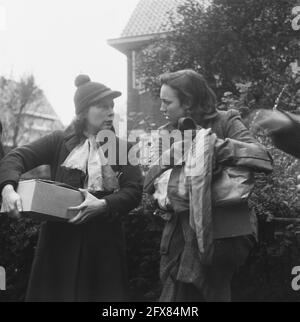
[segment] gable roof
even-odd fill
[[[36,99],[33,102],[29,103],[24,111],[24,114],[30,116],[28,115],[33,116],[37,118],[46,119],[50,121],[57,121],[62,124],[57,114],[52,106],[49,102],[45,95],[42,92],[41,95]]]
[[[151,39],[156,35],[163,34],[172,30],[172,27],[169,19],[171,14],[174,19],[178,18],[177,9],[180,4],[183,4],[185,0],[140,0],[129,20],[120,37],[120,38],[108,40],[108,44],[120,51],[124,53],[138,45]]]
[[[41,89],[37,89],[36,96],[32,102],[28,102],[25,107],[22,114],[25,115],[29,115],[34,116],[38,118],[46,119],[59,122],[62,124],[57,114],[52,106],[49,102],[44,93]],[[9,93],[17,89],[19,84],[16,80],[7,79],[4,77],[0,77],[0,94],[7,92],[7,96],[13,95]],[[3,106],[0,105],[0,110],[2,111]]]
[[[179,4],[181,4],[185,1],[181,0],[140,0],[132,15],[125,28],[121,35],[121,38],[129,37],[133,37],[145,35],[156,34],[166,32],[171,30],[171,26],[169,20],[169,15],[172,14],[176,17],[176,10]]]

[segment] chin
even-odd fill
[[[178,120],[176,120],[168,119],[167,121],[172,125],[175,127],[177,127],[178,123]]]
[[[111,125],[106,125],[102,126],[100,130],[112,130],[113,126]]]

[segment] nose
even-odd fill
[[[113,113],[109,115],[108,116],[108,121],[113,121],[114,119],[114,113]]]
[[[166,112],[166,107],[164,103],[161,103],[160,111],[163,113]]]
[[[110,107],[108,111],[108,114],[107,114],[109,118],[113,119],[114,117],[114,111],[113,107]]]

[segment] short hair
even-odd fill
[[[175,72],[162,74],[159,78],[161,85],[168,85],[177,92],[179,100],[181,104],[190,104],[192,112],[197,111],[202,115],[203,119],[211,118],[216,114],[217,110],[216,106],[217,102],[216,96],[213,90],[209,86],[207,82],[203,76],[193,70],[188,69]]]

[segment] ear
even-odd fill
[[[80,115],[79,116],[80,119],[82,120],[86,120],[88,115],[88,113],[90,109],[90,107],[89,107],[85,109],[84,109]]]
[[[191,110],[192,108],[192,100],[189,98],[185,98],[184,103],[183,101],[183,105],[182,105],[185,110]]]
[[[191,105],[189,104],[185,104],[187,103],[183,104],[183,108],[186,116],[191,116],[192,110],[191,109]]]

